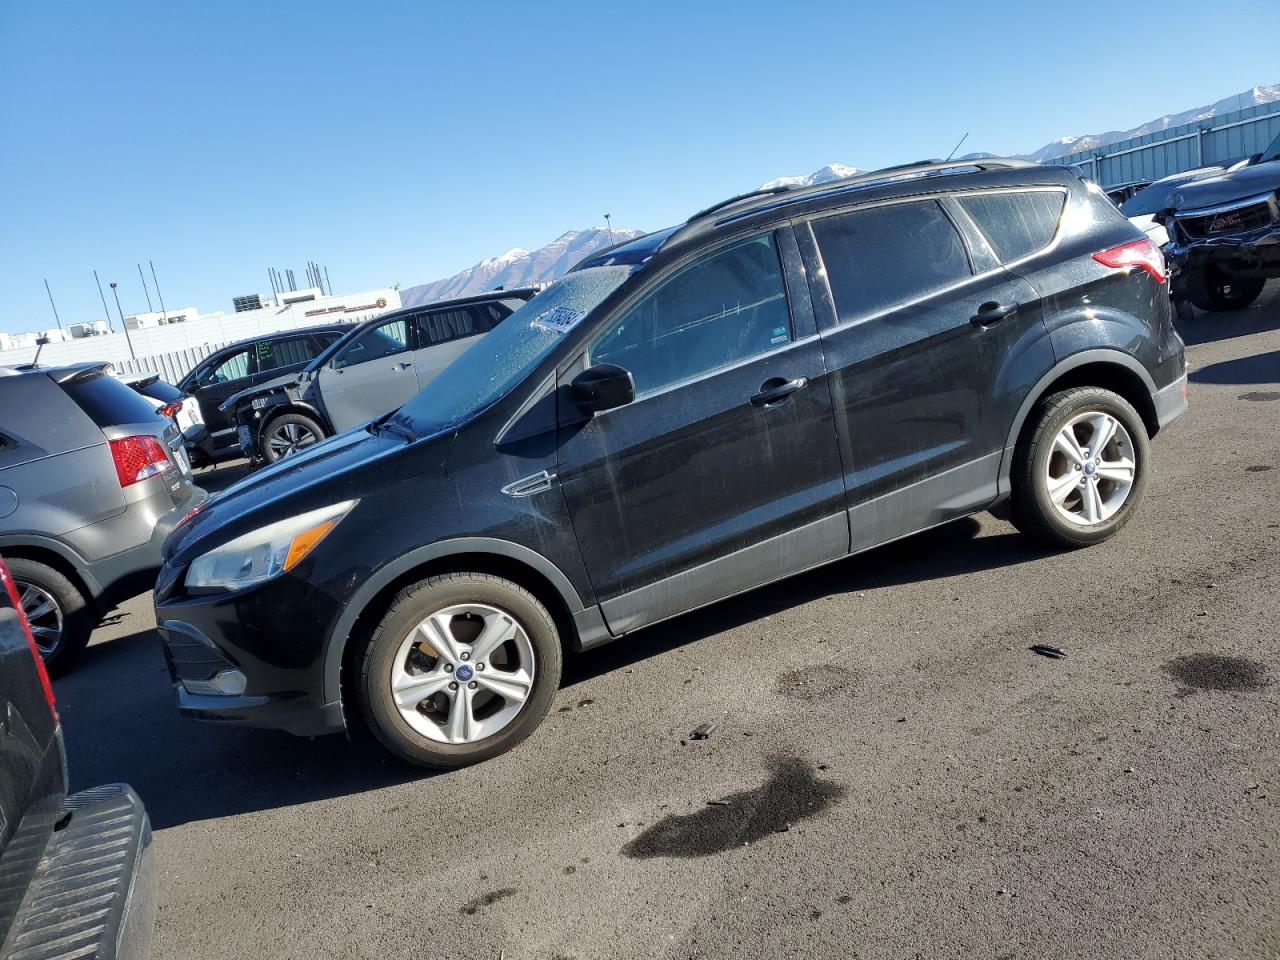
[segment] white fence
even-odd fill
[[[47,344],[39,352],[40,365],[57,365],[84,362],[111,362],[119,372],[154,372],[173,383],[212,351],[228,343],[301,327],[330,323],[356,323],[401,306],[399,291],[390,288],[354,294],[323,297],[279,307],[202,318],[192,321],[86,338]],[[33,362],[38,348],[33,346],[0,352],[0,367]]]

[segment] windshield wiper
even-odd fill
[[[418,438],[411,430],[402,424],[391,419],[397,411],[393,411],[374,419],[369,425],[369,431],[375,435],[380,435],[384,431],[407,441],[413,441]]]

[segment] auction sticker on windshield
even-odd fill
[[[566,333],[579,323],[583,319],[584,314],[566,307],[560,306],[548,310],[534,318],[531,322],[531,327],[559,333]]]

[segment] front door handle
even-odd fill
[[[807,385],[809,381],[804,377],[800,377],[786,382],[780,378],[772,378],[764,383],[760,392],[752,396],[750,401],[753,406],[764,407],[780,402]]]
[[[407,369],[412,365],[407,362],[400,362],[395,365],[394,369],[402,371]]]
[[[1000,303],[993,301],[989,301],[980,306],[977,313],[972,317],[970,322],[976,326],[986,327],[994,324],[1016,312],[1019,308],[1019,304],[1015,301],[1006,303]]]

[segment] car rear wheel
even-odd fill
[[[1255,301],[1260,295],[1266,283],[1265,278],[1232,278],[1215,266],[1209,264],[1188,272],[1186,289],[1188,297],[1195,306],[1204,311],[1219,312],[1242,309]]]
[[[359,690],[361,710],[375,736],[391,753],[411,763],[430,768],[456,768],[506,752],[532,733],[547,713],[560,680],[562,657],[560,641],[552,616],[534,596],[516,583],[488,574],[467,572],[434,576],[401,590],[371,637],[361,662]]]
[[[79,589],[62,573],[40,562],[23,558],[12,558],[7,561],[14,582],[20,605],[29,622],[36,645],[50,674],[59,674],[66,671],[87,645],[94,623],[91,609]]]
[[[1118,394],[1094,386],[1066,390],[1048,397],[1039,405],[1034,421],[1015,450],[1011,518],[1020,531],[1053,545],[1072,547],[1087,546],[1110,538],[1131,519],[1142,499],[1148,480],[1149,446],[1145,425],[1133,407]]]
[[[271,463],[302,451],[325,438],[325,431],[315,420],[302,414],[287,413],[273,419],[263,431],[260,443],[261,453],[266,462]]]

